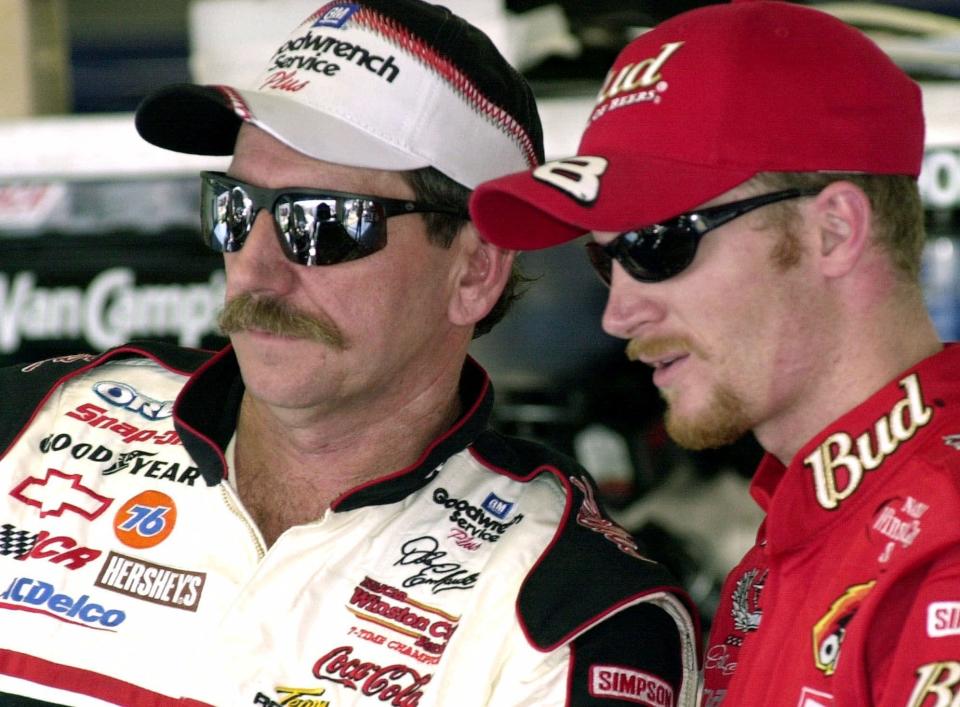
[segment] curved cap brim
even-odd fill
[[[318,111],[282,96],[221,86],[205,86],[182,84],[165,88],[147,97],[137,110],[134,124],[142,137],[156,146],[180,152],[207,155],[232,155],[238,132],[243,121],[254,124],[297,151],[314,158],[354,167],[391,170],[409,170],[429,166],[428,160],[400,149],[340,118]]]
[[[470,212],[478,230],[489,241],[502,247],[519,250],[535,250],[560,244],[592,231],[621,232],[662,221],[699,206],[751,178],[756,172],[740,169],[722,169],[686,164],[638,154],[608,154],[601,158],[582,155],[548,162],[536,170],[512,174],[481,184],[471,197]],[[568,168],[572,164],[582,164],[585,159],[603,160],[603,172],[595,175],[595,189],[590,192],[591,199],[585,199],[583,190],[576,189],[582,178]],[[551,179],[551,173],[565,175],[558,179]],[[564,176],[572,181],[567,189]]]

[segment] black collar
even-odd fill
[[[176,427],[185,447],[197,464],[208,485],[220,483],[225,477],[226,467],[224,452],[234,432],[244,389],[237,361],[232,348],[228,346],[216,354],[192,375],[176,401],[174,415]],[[432,479],[436,469],[447,459],[470,445],[487,427],[493,400],[493,390],[487,374],[473,359],[468,357],[461,374],[459,390],[463,412],[459,419],[444,433],[428,444],[414,464],[401,469],[387,469],[375,480],[352,489],[335,500],[332,506],[337,512],[365,506],[397,502],[423,487]]]

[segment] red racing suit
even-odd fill
[[[590,478],[571,460],[536,444],[502,436],[488,427],[493,394],[487,376],[473,360],[467,361],[459,384],[463,415],[407,468],[393,470],[340,496],[320,519],[288,530],[268,549],[230,480],[234,429],[244,386],[231,348],[215,354],[139,344],[95,356],[65,357],[0,371],[0,421],[0,705],[28,697],[30,705],[165,707],[176,705],[312,705],[316,707],[478,707],[482,705],[605,705],[692,706],[697,696],[697,636],[687,597],[659,565],[641,558],[631,537],[601,513]]]
[[[727,578],[706,651],[704,707],[822,707],[957,707],[960,703],[960,346],[951,346],[908,370],[807,442],[787,468],[767,454],[750,485],[753,497],[767,513],[754,546]]]

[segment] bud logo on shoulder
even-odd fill
[[[49,467],[44,478],[29,476],[10,491],[10,495],[23,503],[40,509],[39,513],[40,517],[54,516],[59,517],[68,511],[79,515],[89,520],[93,520],[103,513],[113,500],[97,493],[81,483],[81,474],[68,474]]]
[[[824,509],[833,510],[854,493],[863,480],[865,472],[879,468],[886,459],[897,451],[901,444],[909,440],[933,419],[933,410],[924,402],[917,374],[912,374],[898,383],[905,392],[905,397],[896,403],[889,412],[874,423],[874,429],[865,431],[854,440],[850,434],[843,432],[833,433],[812,453],[803,460],[812,472],[817,501]]]
[[[311,26],[314,27],[320,27],[341,28],[358,9],[359,11],[359,5],[351,3],[335,2],[326,5],[319,10],[314,14],[315,20]]]
[[[176,522],[177,512],[173,499],[166,494],[152,489],[139,494],[130,499],[117,511],[114,521],[114,528],[117,538],[127,546],[142,549],[156,546],[168,537],[173,530]]]
[[[607,169],[608,162],[605,158],[597,156],[583,155],[579,156],[546,162],[532,171],[532,177],[553,187],[558,189],[581,204],[588,205],[592,204],[598,199],[600,190],[600,178]]]
[[[65,622],[101,630],[111,630],[123,622],[127,616],[122,610],[108,609],[101,605],[90,601],[90,596],[85,594],[76,599],[64,593],[56,593],[52,584],[29,578],[15,578],[4,592],[0,596],[0,608],[29,611],[49,616]]]

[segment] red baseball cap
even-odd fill
[[[862,33],[830,15],[808,7],[770,0],[748,0],[704,7],[675,16],[635,39],[620,53],[603,84],[575,157],[550,161],[536,169],[487,181],[474,190],[470,210],[480,232],[493,243],[512,249],[530,250],[556,245],[591,231],[623,231],[655,223],[690,210],[762,172],[851,172],[918,176],[923,153],[924,129],[920,88]]]

